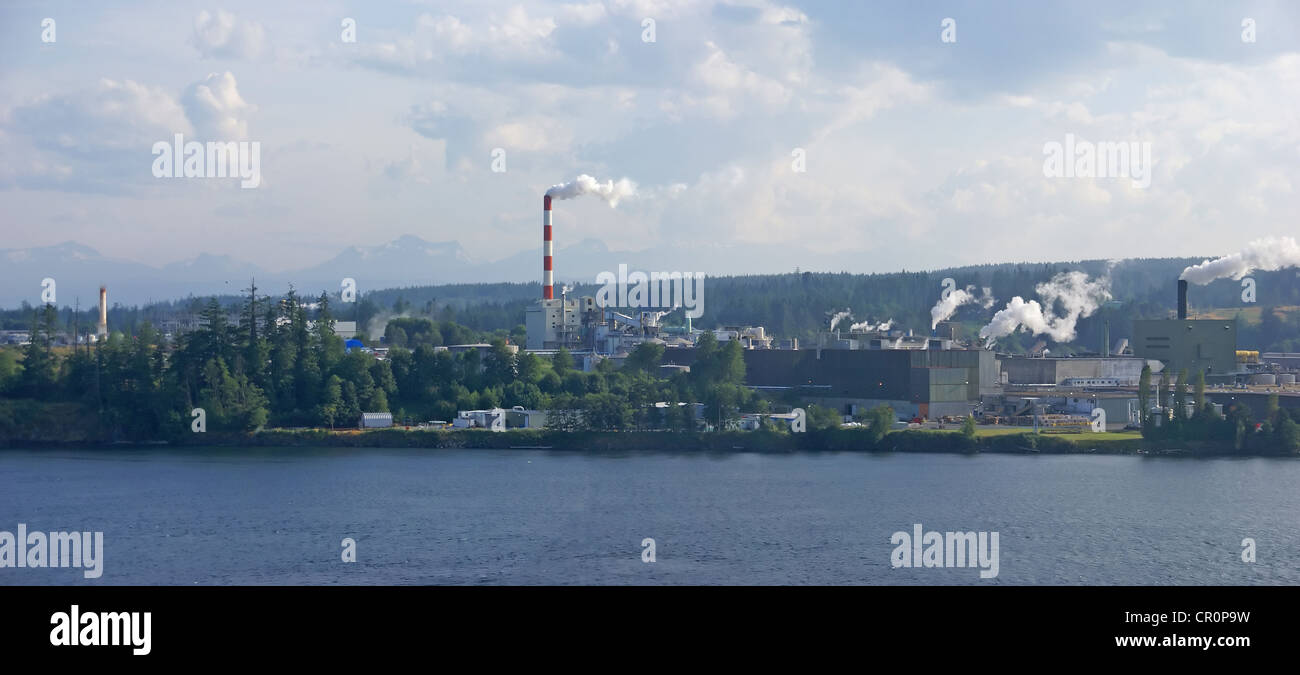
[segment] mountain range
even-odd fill
[[[353,278],[362,293],[374,290],[436,284],[539,281],[541,274],[540,250],[528,250],[494,261],[475,261],[457,241],[431,242],[413,235],[405,235],[386,243],[368,247],[350,246],[328,260],[306,268],[284,272],[270,272],[228,255],[201,254],[193,258],[156,267],[139,262],[107,257],[88,246],[70,241],[55,245],[20,249],[0,249],[0,308],[13,308],[24,302],[40,305],[43,279],[55,279],[58,306],[71,306],[75,298],[84,307],[95,304],[99,285],[107,285],[110,304],[131,305],[196,296],[237,294],[255,279],[261,293],[283,294],[291,284],[302,293],[315,295],[323,290],[338,291],[344,278]],[[745,245],[650,249],[639,251],[611,251],[602,240],[588,238],[555,251],[557,283],[593,283],[598,272],[617,272],[619,264],[626,264],[630,270],[695,271],[713,275],[746,273],[763,260],[789,261],[790,251],[781,246]]]

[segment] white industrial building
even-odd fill
[[[384,412],[368,413],[362,412],[358,422],[358,427],[362,429],[389,428],[393,426],[392,413]]]
[[[556,298],[542,299],[526,309],[525,324],[527,335],[527,350],[553,349],[577,346],[581,343],[583,319],[584,314],[595,311],[595,299],[589,296],[579,299]]]
[[[457,417],[453,420],[452,427],[458,429],[481,428],[496,432],[506,430],[506,410],[499,408],[491,409],[458,411]]]

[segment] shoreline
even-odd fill
[[[223,447],[228,448],[369,448],[533,450],[600,453],[621,452],[676,452],[789,454],[830,452],[1035,455],[1088,454],[1182,457],[1295,457],[1289,454],[1236,451],[1230,445],[1208,441],[1151,441],[1133,436],[1065,438],[1050,434],[1016,433],[990,434],[967,438],[956,432],[931,430],[903,430],[890,432],[878,443],[872,443],[867,431],[856,429],[823,430],[797,434],[758,431],[699,433],[651,431],[614,432],[519,430],[500,432],[385,429],[362,431],[297,430],[274,429],[248,433],[201,433],[170,439],[134,440],[110,440],[83,438],[0,438],[0,449],[62,449],[66,448],[123,449]]]

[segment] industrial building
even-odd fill
[[[1003,376],[1002,383],[1011,385],[1101,386],[1137,386],[1144,365],[1151,365],[1153,372],[1160,372],[1164,367],[1161,361],[1149,361],[1143,358],[1119,356],[1107,357],[1035,357],[1004,355],[1000,359]]]
[[[387,412],[362,412],[358,421],[358,427],[362,429],[385,428],[391,428],[393,425],[393,417],[391,413]]]
[[[747,386],[778,396],[787,392],[799,399],[831,407],[847,414],[885,404],[903,418],[938,419],[980,413],[1021,418],[1029,407],[1072,423],[1086,422],[1095,409],[1103,409],[1110,428],[1136,424],[1140,418],[1136,390],[1143,371],[1204,373],[1211,384],[1248,379],[1256,385],[1295,386],[1293,370],[1300,361],[1298,355],[1265,355],[1238,351],[1236,320],[1189,318],[1186,281],[1179,280],[1177,318],[1134,321],[1131,338],[1122,338],[1111,347],[1109,325],[1104,332],[1101,353],[1094,356],[1050,357],[1042,340],[1025,355],[999,355],[958,340],[956,323],[942,321],[927,335],[891,328],[892,322],[855,324],[853,330],[836,331],[834,321],[802,350],[797,339],[777,341],[760,326],[725,326],[711,332],[719,342],[737,341],[743,348]],[[654,307],[624,312],[601,306],[591,297],[568,299],[568,288],[554,289],[551,197],[545,196],[543,214],[543,296],[526,311],[527,349],[545,355],[566,347],[589,369],[605,357],[619,361],[641,343],[652,342],[665,346],[660,372],[688,372],[696,357],[695,343],[700,330],[666,330],[658,323],[672,308]],[[745,419],[749,427],[760,424],[757,417]]]
[[[998,391],[998,365],[993,352],[979,349],[922,350],[832,349],[775,350],[752,349],[744,351],[747,386],[776,393],[793,389],[803,398],[847,412],[888,404],[901,416],[931,418],[969,415],[981,395]],[[666,365],[690,366],[695,358],[695,349],[666,350],[663,360]]]
[[[520,406],[516,406],[505,412],[506,416],[505,423],[507,428],[538,429],[545,428],[548,415],[546,411],[533,410],[528,410]]]
[[[963,348],[954,338],[951,325],[945,324],[931,336],[913,336],[911,332],[882,330],[821,334],[812,349],[799,349],[798,340],[784,341],[785,349],[772,349],[774,341],[761,326],[726,326],[711,332],[719,342],[737,341],[743,347],[747,386],[768,391],[795,391],[803,398],[848,412],[887,404],[904,417],[964,416],[970,414],[982,395],[999,390],[1000,370],[993,351]],[[598,305],[593,297],[569,299],[563,286],[557,299],[554,281],[552,199],[543,197],[543,267],[541,299],[525,311],[526,349],[543,355],[565,347],[581,358],[622,358],[641,343],[652,341],[666,346],[661,371],[688,370],[696,358],[694,343],[699,332],[689,327],[679,336],[662,333],[659,322],[671,307],[645,308],[626,313]]]
[[[579,347],[583,343],[583,325],[591,320],[589,315],[595,311],[594,298],[588,296],[580,299],[556,298],[545,298],[525,309],[525,326],[527,334],[527,349],[535,350]]]
[[[357,330],[357,323],[354,321],[334,321],[334,333],[345,340],[354,339],[358,331]]]
[[[598,306],[595,297],[568,298],[568,287],[560,287],[560,297],[556,297],[554,279],[552,197],[546,194],[543,199],[543,274],[541,298],[525,310],[526,348],[531,351],[555,350],[563,348],[573,351],[588,351],[607,355],[624,354],[642,341],[658,339],[659,330],[658,321],[667,311],[640,311],[636,317]]]
[[[1104,410],[1107,430],[1115,431],[1140,423],[1140,409],[1138,396],[1132,392],[1105,392],[1074,390],[1075,391],[1011,392],[986,395],[981,399],[981,408],[985,419],[995,418],[1004,423],[1014,423],[1014,418],[1032,415],[1036,411],[1041,414],[1057,414],[1080,418],[1090,423],[1093,409],[1099,408]]]
[[[1204,372],[1208,382],[1230,380],[1239,369],[1237,363],[1237,327],[1235,319],[1192,319],[1188,317],[1187,281],[1179,279],[1177,319],[1135,320],[1132,339],[1134,355],[1142,359],[1160,360],[1170,372],[1177,373],[1185,369],[1190,373]]]
[[[494,432],[506,431],[506,410],[499,408],[478,410],[466,410],[458,411],[457,417],[452,421],[452,429],[463,429],[476,428],[487,429]]]

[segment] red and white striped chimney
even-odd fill
[[[554,295],[553,286],[553,260],[552,223],[552,199],[550,195],[544,195],[543,234],[543,299],[553,299]]]

